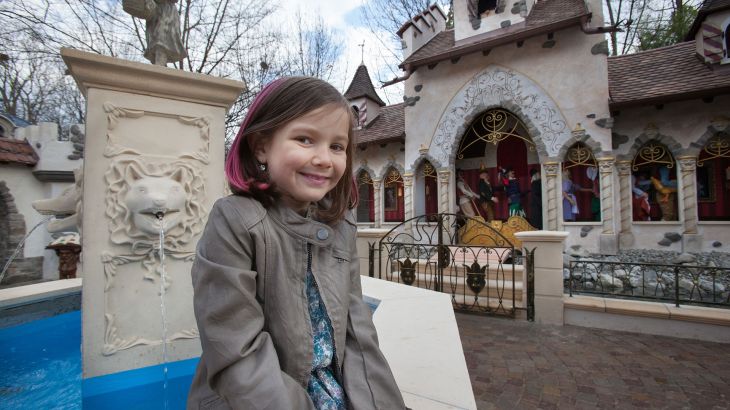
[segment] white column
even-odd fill
[[[677,159],[680,166],[682,188],[682,214],[684,221],[684,231],[682,236],[683,250],[694,252],[701,251],[702,247],[702,237],[699,233],[698,228],[698,222],[696,180],[696,174],[697,158],[693,156],[679,156]]]
[[[563,250],[564,242],[569,233],[561,231],[527,231],[514,234],[522,243],[523,248],[529,251],[535,249],[534,256],[534,295],[535,321],[539,323],[559,325],[563,325]],[[527,297],[526,291],[523,297]]]
[[[404,192],[404,205],[405,209],[404,215],[406,222],[405,228],[407,232],[412,232],[412,224],[409,220],[414,217],[413,198],[413,185],[414,175],[411,173],[406,173],[402,176],[403,178]]]
[[[619,240],[621,248],[628,248],[632,246],[634,241],[632,230],[633,215],[632,212],[632,192],[631,169],[631,161],[624,160],[617,162],[617,167],[619,180],[620,198],[620,227]]]
[[[450,177],[450,170],[439,170],[438,173],[439,187],[438,185],[439,203],[439,213],[447,213],[450,211],[449,204],[449,199],[450,189],[449,185]]]
[[[383,179],[377,179],[373,178],[372,181],[373,185],[374,207],[374,227],[377,228],[381,227],[382,221],[382,200],[381,196],[382,188],[381,184]]]
[[[618,242],[614,227],[614,206],[613,185],[614,177],[613,173],[615,160],[611,157],[597,158],[600,175],[600,196],[602,224],[602,231],[600,236],[599,249],[602,254],[615,255],[618,251]]]
[[[546,192],[547,198],[547,222],[544,226],[549,230],[554,231],[558,229],[558,196],[562,197],[561,191],[557,189],[557,178],[560,168],[559,162],[548,162],[543,164],[547,190]]]

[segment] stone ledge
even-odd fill
[[[730,327],[730,310],[726,309],[684,305],[678,308],[672,304],[608,298],[580,295],[573,296],[563,295],[564,309],[568,309],[610,313],[620,315],[684,321]]]
[[[82,278],[76,278],[74,279],[68,279],[45,282],[0,290],[0,308],[2,308],[35,302],[64,295],[80,292],[82,287]]]

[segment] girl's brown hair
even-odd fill
[[[354,148],[354,118],[347,101],[333,86],[322,80],[310,77],[285,77],[268,84],[255,99],[231,147],[226,163],[226,175],[231,189],[235,194],[253,197],[265,207],[269,207],[280,197],[265,171],[260,170],[254,152],[254,147],[263,139],[270,138],[279,129],[291,121],[323,106],[332,105],[344,109],[350,119],[346,152],[346,166],[343,176],[333,189],[317,204],[316,219],[326,223],[333,223],[343,218],[345,213],[356,205],[357,195],[352,176],[352,159]]]

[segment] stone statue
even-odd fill
[[[123,0],[123,9],[133,16],[146,20],[146,36],[147,46],[143,56],[155,65],[166,66],[168,62],[175,62],[183,60],[187,55],[181,40],[179,16],[176,6],[177,0]]]
[[[74,170],[75,184],[70,186],[65,189],[57,196],[53,198],[33,201],[31,205],[37,212],[43,215],[53,215],[55,218],[48,224],[47,228],[50,233],[58,233],[79,232],[80,224],[81,198],[81,186],[83,177],[81,168]]]

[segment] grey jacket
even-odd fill
[[[337,376],[347,395],[349,409],[404,409],[404,403],[389,367],[379,348],[369,309],[362,300],[358,261],[355,244],[356,228],[351,218],[332,227],[303,217],[286,206],[276,205],[266,210],[255,200],[239,196],[230,196],[218,200],[211,211],[204,233],[198,244],[192,275],[194,291],[194,307],[203,352],[188,396],[187,409],[251,409],[292,410],[314,408],[306,390],[313,359],[312,333],[306,293],[307,244],[311,244],[312,269],[333,328],[335,345]]]

